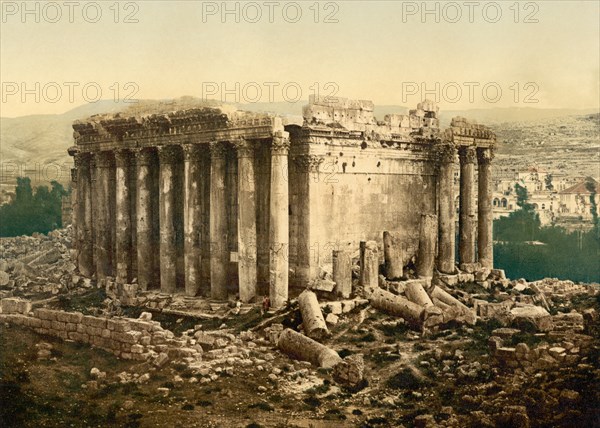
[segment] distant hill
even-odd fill
[[[61,114],[51,115],[32,115],[13,118],[0,118],[0,160],[2,164],[2,173],[0,183],[11,185],[19,174],[32,176],[32,182],[43,182],[58,178],[61,182],[66,183],[70,180],[69,171],[73,163],[66,151],[73,143],[72,130],[71,126],[74,120],[83,119],[96,114],[113,113],[125,110],[135,110],[135,105],[118,103],[108,99],[80,106]],[[598,111],[588,110],[563,109],[511,108],[502,108],[459,110],[444,110],[441,105],[440,116],[442,127],[448,126],[452,117],[463,116],[484,123],[496,124],[507,122],[530,122],[554,117],[578,115],[598,115]],[[301,122],[302,107],[307,101],[300,101],[296,103],[281,102],[273,103],[229,104],[243,110],[258,112],[269,112],[284,116],[287,122],[296,123]],[[375,107],[375,116],[382,120],[385,114],[409,112],[406,106],[383,105]],[[56,176],[58,167],[62,168],[60,177]],[[15,167],[20,168],[18,173],[13,171]],[[142,105],[151,101],[139,101]],[[184,97],[180,100],[193,99],[189,97]],[[206,104],[215,105],[214,101]]]

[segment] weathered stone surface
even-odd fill
[[[395,295],[383,289],[378,288],[373,291],[369,297],[372,306],[395,315],[401,317],[411,324],[419,326],[422,324],[424,315],[424,307],[410,301],[400,296]]]
[[[335,351],[306,336],[289,329],[285,329],[281,334],[277,343],[278,348],[283,352],[297,359],[309,362],[317,366],[327,368],[332,368],[342,360]]]
[[[401,238],[399,234],[394,232],[384,231],[383,236],[384,257],[385,263],[385,274],[387,279],[389,280],[400,279],[403,275],[403,251]]]
[[[316,296],[316,294],[308,290],[306,290],[299,295],[298,300],[300,310],[302,318],[302,323],[305,334],[309,337],[318,340],[324,338],[328,333],[328,329]]]
[[[525,306],[516,307],[510,310],[511,324],[516,327],[528,329],[531,328],[542,332],[551,331],[553,328],[552,317],[544,308],[537,306],[527,305]]]
[[[17,298],[6,298],[2,299],[0,307],[3,314],[26,314],[30,312],[32,308],[31,302],[29,301]]]

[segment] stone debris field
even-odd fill
[[[502,270],[482,268],[475,263],[454,275],[434,273],[433,278],[419,278],[409,269],[403,278],[388,281],[377,257],[364,250],[351,259],[350,286],[340,290],[327,267],[312,285],[292,298],[283,309],[262,311],[261,303],[218,302],[176,294],[136,290],[135,284],[116,284],[110,277],[99,281],[79,277],[70,261],[70,229],[44,235],[2,239],[1,286],[2,353],[0,358],[3,401],[16,392],[32,409],[28,413],[3,405],[3,422],[32,426],[155,426],[166,423],[176,426],[356,426],[481,427],[592,426],[598,422],[598,284],[581,284],[553,279],[532,282],[506,279]],[[53,394],[66,400],[61,404],[47,404]],[[366,246],[376,252],[377,242]]]

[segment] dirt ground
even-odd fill
[[[544,372],[530,372],[498,367],[490,360],[487,341],[491,330],[499,326],[493,322],[478,323],[475,327],[451,326],[427,337],[412,331],[400,319],[364,307],[342,317],[326,342],[343,357],[355,353],[364,354],[368,384],[357,391],[350,391],[335,383],[330,372],[293,360],[271,348],[271,361],[216,372],[209,381],[181,365],[171,364],[159,369],[144,363],[121,360],[113,355],[89,346],[38,335],[29,330],[0,324],[0,427],[157,427],[381,427],[416,426],[415,417],[430,414],[436,426],[474,427],[487,426],[575,427],[600,426],[599,384],[600,370],[598,345],[583,365]],[[257,309],[226,322],[228,331],[236,332],[258,323],[261,319]],[[163,315],[153,317],[177,333],[198,320]],[[529,416],[528,426],[513,418],[501,418],[509,406],[524,406]],[[93,296],[62,304],[74,309],[98,299]],[[49,358],[38,358],[40,342],[52,345]],[[577,400],[562,400],[560,392],[567,388],[577,393]],[[292,311],[283,323],[292,327],[299,322],[297,313]],[[107,373],[101,381],[90,374],[92,367]],[[523,334],[518,340],[537,341],[536,336]],[[146,373],[150,376],[146,382],[134,381]]]

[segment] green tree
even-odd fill
[[[51,190],[46,186],[39,186],[33,189],[31,185],[31,180],[27,177],[18,177],[17,181],[15,201],[0,207],[0,236],[4,237],[9,236],[29,235],[35,232],[45,233],[62,226],[62,197],[68,193],[61,184],[55,181],[51,182]]]

